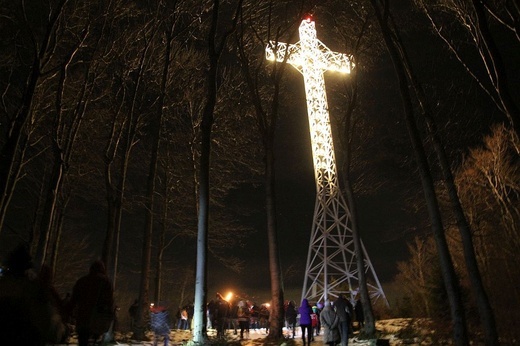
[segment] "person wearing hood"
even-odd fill
[[[331,306],[330,301],[326,301],[323,309],[320,314],[320,323],[324,330],[323,337],[324,344],[333,346],[339,343],[341,339],[340,336],[338,327],[339,325],[339,318],[336,313]]]
[[[106,274],[104,264],[100,261],[96,261],[90,267],[89,274],[79,279],[74,286],[69,306],[69,313],[73,313],[76,319],[76,329],[78,336],[78,346],[87,346],[90,337],[97,339],[109,330],[114,317],[114,307],[113,290],[112,285]]]
[[[348,301],[343,294],[340,294],[334,303],[334,307],[335,311],[338,316],[339,320],[339,328],[341,339],[341,346],[348,346],[348,340],[350,321],[351,320],[350,315],[351,314],[350,309],[351,304]]]
[[[285,310],[285,316],[287,328],[292,331],[292,337],[294,340],[295,336],[296,324],[297,317],[297,313],[296,309],[295,302],[291,300],[287,305],[286,309]]]
[[[153,346],[157,346],[161,336],[164,340],[164,346],[168,346],[169,342],[170,328],[170,320],[169,313],[167,308],[167,304],[162,302],[157,304],[151,304],[150,309],[150,327],[154,334]]]
[[[298,310],[300,317],[300,325],[302,334],[303,344],[306,345],[307,343],[310,345],[312,338],[312,321],[311,319],[312,309],[307,299],[303,299],[301,305]],[[307,336],[306,334],[307,331]]]

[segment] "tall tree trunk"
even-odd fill
[[[56,230],[56,235],[51,256],[50,268],[51,268],[52,277],[54,277],[56,270],[56,266],[58,261],[59,253],[60,246],[63,232],[63,222],[65,214],[62,208],[58,213],[57,217],[55,222],[54,222]]]
[[[364,320],[365,324],[364,328],[364,332],[366,336],[371,338],[375,337],[375,320],[367,285],[367,281],[364,269],[365,267],[365,262],[364,253],[359,232],[357,217],[357,211],[351,179],[350,165],[351,163],[351,147],[349,142],[348,148],[346,149],[345,156],[346,157],[343,184],[344,184],[345,194],[351,215],[350,218],[352,230],[352,234],[356,259],[359,287],[364,315]]]
[[[65,167],[64,154],[62,146],[63,138],[60,138],[59,125],[63,119],[63,95],[67,74],[67,66],[70,64],[73,54],[70,54],[67,59],[60,68],[60,76],[56,93],[56,99],[55,103],[56,109],[56,115],[54,121],[52,143],[53,165],[46,200],[44,206],[40,228],[40,237],[38,247],[37,256],[40,266],[45,264],[49,245],[49,241],[52,236],[52,226],[55,219],[56,208],[59,192],[61,189]]]
[[[403,66],[408,76],[410,82],[410,86],[414,91],[422,110],[422,114],[427,125],[427,130],[430,137],[439,162],[440,167],[444,178],[444,183],[448,193],[451,205],[461,237],[466,267],[473,291],[477,301],[477,305],[485,336],[486,345],[498,345],[499,343],[494,314],[484,287],[477,261],[472,236],[472,230],[463,210],[454,180],[453,174],[442,142],[438,134],[438,130],[432,114],[430,104],[416,76],[412,67],[406,50],[398,33],[397,28],[394,28],[395,35],[394,43],[399,49]]]
[[[0,195],[0,235],[3,227],[10,203],[15,191],[16,186],[21,174],[27,148],[28,136],[24,133],[21,137],[17,145],[16,159],[10,165],[6,174],[5,186],[3,184],[4,191],[2,195]],[[33,232],[31,238],[31,254],[34,256],[36,252],[37,243],[39,238],[39,228],[37,224],[37,217],[34,218],[33,225]],[[45,177],[44,173],[43,177]]]
[[[165,248],[165,236],[166,226],[167,225],[163,224],[161,231],[158,247],[158,250],[156,259],[155,282],[154,301],[157,302],[161,300],[161,285],[163,261],[163,257]],[[163,217],[163,221],[167,221],[164,219]]]
[[[132,92],[127,118],[123,120],[118,132],[117,125],[118,118],[125,101],[124,95],[118,109],[115,115],[110,138],[105,149],[105,181],[108,207],[107,224],[107,228],[102,250],[101,258],[107,268],[111,268],[110,263],[114,264],[112,271],[112,278],[115,279],[117,271],[115,255],[117,256],[119,249],[114,247],[114,236],[119,239],[119,235],[121,228],[122,212],[128,167],[129,161],[133,147],[139,120],[139,116],[137,108],[137,102],[138,94],[142,81],[146,59],[148,52],[151,47],[152,39],[146,37],[147,33],[143,33],[145,44],[140,55],[135,83],[135,86]],[[112,168],[121,140],[123,141],[121,152],[123,157],[121,160],[119,168],[119,181],[115,184],[112,174]],[[143,309],[141,305],[138,309],[142,315]],[[156,32],[152,32],[152,37]]]
[[[40,224],[40,237],[38,245],[37,255],[38,263],[40,266],[46,263],[49,246],[52,235],[53,227],[53,222],[55,219],[56,210],[59,191],[61,187],[63,175],[63,165],[61,151],[60,149],[55,147],[52,151],[55,151],[54,156],[55,160],[51,174],[51,178],[43,211],[42,220]]]
[[[152,156],[150,160],[150,166],[147,181],[147,202],[145,226],[143,232],[143,236],[140,283],[139,287],[138,310],[133,337],[137,340],[144,340],[145,336],[146,320],[145,316],[148,311],[150,269],[151,257],[152,237],[154,218],[154,198],[158,151],[160,132],[160,115],[157,120],[158,124],[154,124],[158,132],[154,138],[155,142],[152,149]],[[144,47],[140,58],[139,67],[139,71],[131,104],[128,136],[125,145],[125,163],[122,167],[121,176],[125,178],[121,180],[123,185],[126,181],[128,165],[131,150],[136,133],[138,124],[137,96],[143,77],[145,63],[148,51],[151,47],[152,38],[150,38]],[[117,232],[120,232],[120,224],[118,224]],[[114,268],[114,274],[118,269]]]
[[[360,292],[364,316],[364,333],[367,337],[372,338],[376,337],[375,320],[369,293],[367,285],[367,281],[364,269],[365,267],[365,262],[364,253],[361,241],[357,219],[357,210],[350,176],[350,172],[348,172],[343,180],[344,182],[345,194],[351,217],[352,236],[353,236],[354,249],[356,256],[356,263],[358,270],[359,294]]]
[[[432,176],[424,149],[415,120],[412,102],[408,86],[405,69],[392,36],[393,34],[388,24],[388,0],[383,0],[383,8],[380,7],[378,0],[371,0],[388,51],[391,57],[398,80],[400,92],[403,104],[405,119],[411,142],[418,166],[432,229],[438,252],[442,274],[449,301],[452,321],[455,345],[462,346],[469,345],[465,315],[460,288],[445,236]]]
[[[434,120],[428,102],[420,85],[416,79],[409,63],[405,63],[411,81],[411,85],[414,89],[418,97],[428,129],[428,133],[430,137],[439,162],[450,201],[452,211],[454,213],[457,225],[462,242],[466,268],[471,284],[472,289],[475,295],[481,321],[484,331],[486,345],[499,345],[498,335],[495,320],[494,313],[484,286],[475,253],[473,242],[471,227],[465,215],[457,190],[452,172]],[[404,48],[399,42],[401,51],[405,52]]]
[[[270,316],[271,316],[268,339],[278,340],[283,338],[284,314],[284,297],[282,285],[282,278],[279,255],[277,231],[276,219],[275,186],[275,172],[274,168],[275,164],[274,151],[274,137],[272,134],[274,131],[274,127],[269,131],[271,135],[266,138],[267,143],[265,147],[265,181],[266,187],[265,198],[267,218],[267,225],[268,247],[270,276],[271,288],[271,299]]]
[[[354,131],[352,118],[354,110],[357,105],[357,78],[358,74],[355,72],[351,75],[353,87],[352,93],[343,118],[343,132],[342,145],[344,162],[343,165],[343,184],[348,207],[351,215],[350,218],[354,248],[356,256],[356,263],[358,270],[358,280],[364,316],[364,332],[367,337],[372,338],[376,336],[375,320],[370,297],[368,289],[366,276],[364,271],[365,263],[364,253],[357,218],[357,211],[351,173],[352,161],[352,140]]]
[[[42,212],[45,200],[45,193],[46,187],[45,183],[47,174],[47,168],[44,168],[41,179],[40,189],[39,190],[37,204],[34,210],[33,216],[33,220],[31,228],[30,243],[30,253],[33,258],[35,258],[38,246],[39,238],[39,216]]]
[[[139,295],[139,304],[142,309],[136,324],[138,328],[134,333],[134,337],[140,340],[144,339],[144,328],[141,328],[144,321],[144,307],[148,305],[149,293],[149,277],[151,262],[151,258],[152,236],[154,223],[155,203],[155,184],[157,173],[157,169],[162,130],[162,121],[164,113],[164,103],[166,92],[166,87],[171,59],[170,55],[171,51],[171,45],[173,26],[166,34],[166,46],[164,58],[165,60],[163,67],[161,83],[161,93],[159,101],[157,118],[152,126],[155,130],[153,137],[153,142],[149,172],[148,176],[147,189],[148,193],[147,198],[148,206],[146,209],[146,218],[143,244],[141,277]],[[163,245],[160,243],[156,275],[159,276],[155,283],[159,284],[160,266],[162,262]],[[162,243],[164,239],[164,232],[161,236]],[[154,298],[158,299],[158,291],[156,289],[157,297]],[[158,303],[157,299],[154,303]]]
[[[193,340],[196,344],[204,344],[207,339],[207,323],[206,314],[207,292],[207,255],[209,208],[209,200],[210,196],[209,185],[209,176],[211,144],[211,135],[214,118],[214,113],[217,97],[217,89],[218,65],[220,57],[226,43],[228,36],[234,31],[243,0],[238,0],[237,6],[231,29],[223,34],[219,42],[216,42],[220,2],[219,0],[213,0],[212,16],[210,26],[208,38],[208,49],[209,67],[207,72],[206,101],[203,111],[200,127],[201,137],[201,149],[199,171],[198,204],[198,218],[197,251],[195,286],[194,319]]]
[[[56,112],[53,126],[52,139],[53,167],[46,200],[40,225],[40,237],[38,256],[40,265],[45,264],[50,245],[48,241],[54,237],[52,233],[57,231],[52,227],[55,225],[59,196],[63,185],[64,177],[67,173],[73,146],[82,118],[85,113],[85,107],[80,105],[84,104],[88,81],[88,71],[85,75],[85,79],[80,97],[73,113],[69,115],[72,119],[70,126],[64,125],[66,121],[64,111],[64,94],[67,81],[69,67],[75,56],[78,52],[80,46],[84,41],[89,31],[84,29],[81,39],[78,40],[75,46],[70,52],[61,66],[56,94],[55,106]]]
[[[155,146],[155,160],[158,161],[158,156],[160,144],[162,124],[162,119],[164,115],[164,107],[166,95],[166,89],[168,78],[171,61],[172,41],[174,27],[175,23],[173,23],[169,29],[165,32],[166,46],[164,56],[164,61],[161,84],[161,93],[159,103],[159,128],[158,128]],[[167,220],[167,199],[166,194],[165,199],[161,233],[159,239],[156,269],[155,287],[154,298],[155,302],[158,302],[161,297],[161,286],[162,264],[163,256],[165,248],[166,218]],[[168,186],[166,185],[165,191],[168,192]],[[167,184],[168,179],[166,179],[164,184]]]
[[[207,98],[203,112],[200,128],[201,136],[201,151],[199,162],[198,213],[197,253],[195,287],[194,318],[193,341],[198,344],[204,344],[207,339],[206,307],[207,303],[207,255],[209,208],[209,169],[211,145],[211,134],[214,117],[214,110],[216,103],[217,86],[216,84],[217,74],[218,56],[215,51],[215,37],[218,18],[219,1],[215,0],[213,6],[213,13],[209,39],[209,55],[210,65],[207,75]]]
[[[275,133],[279,110],[280,85],[287,63],[280,64],[274,63],[269,79],[273,82],[273,92],[270,100],[261,93],[258,83],[258,69],[265,69],[264,64],[256,64],[251,57],[247,55],[244,40],[243,26],[241,31],[237,32],[235,37],[238,50],[241,67],[255,112],[256,121],[262,142],[265,156],[264,165],[265,198],[267,227],[268,249],[271,290],[271,303],[269,329],[269,340],[279,340],[283,338],[283,329],[285,313],[284,304],[283,280],[278,247],[278,232],[276,218],[276,193],[275,156],[274,147]],[[269,102],[269,112],[265,110],[263,105],[265,101]],[[252,65],[256,70],[252,71]]]
[[[208,86],[208,99],[206,102],[201,125],[201,152],[199,169],[198,208],[197,258],[196,265],[195,292],[193,341],[198,344],[204,344],[207,338],[206,306],[207,302],[207,252],[208,230],[209,206],[209,171],[210,151],[211,129],[213,121],[213,112],[216,100],[216,66],[212,66],[208,72],[208,84],[213,83],[214,87]],[[214,5],[214,12],[219,8]]]
[[[146,219],[143,237],[142,260],[139,293],[139,303],[140,309],[136,325],[138,326],[133,335],[136,340],[143,340],[145,336],[144,334],[145,328],[144,324],[145,320],[145,314],[149,299],[149,286],[151,259],[152,238],[154,221],[154,205],[155,185],[157,166],[158,151],[160,140],[160,118],[159,123],[155,125],[159,128],[155,134],[156,138],[154,147],[153,147],[147,184],[148,196],[148,206],[146,209]]]

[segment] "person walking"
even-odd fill
[[[130,330],[133,331],[136,325],[137,320],[138,308],[139,304],[139,300],[136,298],[133,303],[128,310],[128,311],[130,318]]]
[[[76,329],[78,336],[78,346],[87,346],[89,338],[92,337],[97,340],[102,335],[108,331],[114,319],[114,302],[112,285],[106,274],[104,264],[100,261],[96,261],[90,266],[89,274],[79,279],[74,286],[68,309],[69,313],[73,313],[76,317]]]
[[[314,341],[314,336],[318,336],[320,332],[320,311],[317,306],[318,305],[313,305],[312,308],[311,318],[312,326],[312,332],[313,336],[312,341]]]
[[[312,309],[307,299],[303,299],[301,305],[298,310],[298,312],[300,315],[300,324],[302,335],[303,344],[306,345],[307,343],[310,345],[313,336],[312,333],[312,322],[311,317]],[[307,331],[307,336],[306,334]]]
[[[249,309],[245,301],[241,301],[238,303],[237,316],[238,322],[240,330],[240,339],[242,340],[244,337],[244,333],[245,331],[247,337],[249,337],[249,333],[250,315]]]
[[[333,346],[339,343],[341,339],[338,327],[339,323],[339,319],[336,313],[332,308],[330,302],[328,299],[325,303],[324,307],[320,314],[320,322],[324,332],[323,335],[323,340],[324,344],[328,345]]]
[[[186,306],[182,308],[180,314],[180,328],[177,329],[186,330],[190,329],[188,323],[188,307]]]
[[[287,305],[285,312],[285,318],[287,326],[287,328],[291,330],[292,332],[292,337],[294,340],[295,336],[296,326],[297,317],[297,313],[296,309],[295,302],[291,300]]]
[[[360,299],[359,298],[356,302],[354,309],[355,311],[356,320],[358,323],[358,329],[362,329],[360,328],[364,327],[364,313],[362,304]]]
[[[150,308],[150,325],[151,329],[154,334],[153,346],[157,346],[159,340],[162,336],[164,340],[164,346],[168,346],[169,342],[170,328],[170,320],[169,315],[166,304],[162,303],[156,304],[158,305],[152,304]]]
[[[334,303],[334,308],[337,315],[339,319],[339,330],[341,338],[341,346],[348,346],[348,340],[350,320],[350,316],[349,303],[342,293],[340,294]]]
[[[222,338],[224,337],[226,328],[226,324],[229,314],[230,308],[229,304],[220,293],[217,293],[216,298],[216,310],[215,321],[217,332],[217,337]]]

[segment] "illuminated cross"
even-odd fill
[[[350,212],[339,187],[334,152],[324,79],[324,71],[350,72],[353,65],[349,56],[345,54],[333,52],[317,39],[314,21],[310,17],[303,20],[299,28],[300,41],[294,44],[290,44],[271,41],[266,49],[266,58],[273,61],[286,62],[292,65],[302,73],[304,79],[314,165],[317,194],[302,297],[316,301],[323,301],[328,297],[337,297],[341,292],[354,301],[358,292],[357,266],[350,221]],[[383,291],[363,245],[362,245],[365,262],[365,272],[371,274],[367,279],[370,295],[374,298],[382,297],[386,301]]]

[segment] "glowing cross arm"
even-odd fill
[[[351,60],[350,56],[346,54],[334,52],[325,46],[321,41],[317,40],[317,49],[313,49],[309,57],[309,52],[304,53],[300,43],[290,44],[279,42],[270,41],[268,46],[266,48],[266,59],[272,61],[283,62],[287,54],[287,62],[302,72],[301,68],[304,64],[308,64],[311,59],[315,69],[316,68],[325,71],[335,71],[345,73],[350,73],[354,65]]]
[[[270,41],[266,48],[266,60],[272,61],[283,62],[287,55],[287,63],[288,63],[294,66],[299,70],[302,65],[303,61],[301,51],[300,43],[298,42],[294,44],[289,44],[281,42]]]
[[[320,60],[323,65],[322,69],[324,70],[341,72],[344,73],[350,73],[354,67],[354,63],[352,61],[352,57],[343,53],[333,52],[320,41],[318,40],[318,47],[322,54]]]

